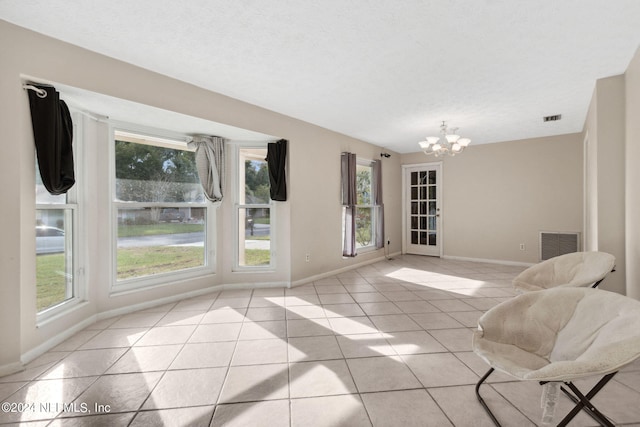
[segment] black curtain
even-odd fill
[[[46,85],[32,85],[45,92],[46,97],[31,89],[27,90],[29,96],[32,124],[39,168],[43,184],[52,195],[65,194],[75,183],[73,153],[72,147],[73,129],[72,121],[67,105],[59,98],[59,94],[54,87]]]
[[[270,196],[272,200],[279,201],[287,201],[287,194],[285,170],[286,164],[287,140],[282,139],[274,143],[268,143],[267,148],[267,160],[270,184]]]

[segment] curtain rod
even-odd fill
[[[42,98],[46,98],[47,94],[47,92],[46,91],[35,86],[30,84],[23,84],[22,87],[27,90],[32,90],[36,92],[38,97]]]

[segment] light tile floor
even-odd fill
[[[0,401],[21,405],[22,413],[0,411],[0,423],[40,426],[95,425],[118,426],[350,426],[488,426],[492,424],[475,399],[474,385],[488,367],[471,350],[471,335],[480,314],[512,296],[511,279],[523,268],[404,255],[296,288],[222,291],[97,322],[29,364],[23,372],[0,378]],[[483,393],[504,426],[525,426],[541,424],[540,387],[535,383],[518,382],[503,374],[494,374]],[[640,362],[627,367],[594,399],[617,425],[640,425]],[[591,419],[582,413],[571,425],[595,425]],[[567,411],[571,404],[563,400],[558,416]]]

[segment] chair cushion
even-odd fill
[[[640,302],[624,296],[599,289],[583,288],[557,288],[536,292],[526,293],[492,308],[479,319],[478,330],[474,333],[473,350],[490,365],[496,369],[523,380],[552,381],[570,380],[586,376],[614,372],[640,356]]]
[[[615,256],[602,252],[575,252],[555,257],[530,267],[517,276],[513,281],[513,286],[517,289],[527,292],[562,286],[570,286],[574,287],[589,286],[602,279],[615,267]]]

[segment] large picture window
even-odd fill
[[[272,266],[272,231],[273,219],[269,188],[269,177],[266,159],[267,151],[266,147],[254,148],[238,147],[238,167],[236,215],[238,223],[237,268],[267,268]]]
[[[115,174],[114,208],[116,217],[116,277],[119,282],[208,267],[207,236],[208,207],[198,177],[195,160],[195,152],[187,147],[187,142],[115,130],[114,140]]]

